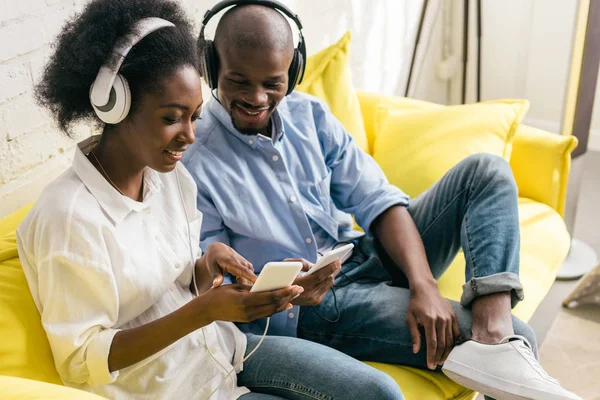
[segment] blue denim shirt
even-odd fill
[[[283,99],[273,115],[273,138],[260,135],[245,135],[236,130],[226,109],[216,99],[211,99],[205,107],[197,124],[196,141],[184,154],[183,162],[193,176],[198,188],[197,207],[204,214],[201,235],[201,248],[206,249],[212,242],[222,242],[229,245],[253,264],[255,270],[258,274],[265,263],[290,258],[303,258],[315,263],[319,250],[339,242],[349,241],[363,235],[353,229],[352,214],[363,230],[368,231],[375,218],[392,205],[408,205],[408,196],[389,182],[373,158],[361,150],[351,136],[332,114],[325,103],[315,97],[295,92]],[[269,334],[296,336],[299,310],[295,308],[272,316]],[[259,321],[240,328],[255,333],[262,334],[265,321]]]

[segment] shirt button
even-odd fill
[[[292,319],[296,316],[295,315],[293,312],[290,312],[288,315],[289,318]]]
[[[311,244],[312,243],[312,239],[310,238],[306,238],[305,241],[307,244]]]
[[[296,196],[291,195],[289,199],[290,203],[295,203],[297,199]]]
[[[250,140],[247,142],[251,145],[255,144],[254,143],[254,140]]]
[[[272,157],[272,160],[276,162],[277,161],[279,160],[279,156],[275,155]]]

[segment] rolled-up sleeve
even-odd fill
[[[407,206],[410,198],[401,190],[389,182],[380,167],[371,156],[360,149],[351,135],[333,115],[324,103],[318,103],[322,110],[315,112],[318,133],[328,169],[331,169],[331,195],[337,208],[348,213],[353,214],[357,223],[367,232],[376,218],[387,209],[396,205]]]
[[[119,297],[117,288],[112,271],[109,266],[65,251],[50,254],[38,264],[38,288],[42,306],[41,313],[42,322],[50,344],[58,373],[63,381],[76,384],[86,383],[93,387],[114,383],[119,371],[109,372],[108,361],[112,341],[118,330],[113,328],[117,322]]]

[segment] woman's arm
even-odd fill
[[[250,286],[239,284],[221,286],[210,290],[197,297],[174,312],[142,326],[118,332],[114,337],[111,345],[108,362],[110,372],[125,368],[149,357],[190,333],[217,320],[237,322],[250,322],[292,308],[291,301],[302,293],[303,289],[298,286],[292,286],[271,292],[249,293]]]
[[[158,352],[190,333],[211,323],[216,319],[209,314],[210,306],[207,301],[209,296],[201,296],[194,299],[177,310],[163,317],[146,324],[118,332],[114,337],[110,349],[108,360],[108,364],[110,372],[116,371],[127,367],[145,359]]]
[[[206,255],[205,253],[202,257],[196,260],[195,267],[195,280],[193,276],[190,285],[190,291],[194,294],[198,295],[203,293],[210,289],[213,284],[207,265]]]
[[[271,315],[277,311],[282,311],[300,294],[302,289],[296,286],[278,291],[262,293],[249,293],[249,285],[227,285],[221,288],[210,290],[221,285],[224,270],[252,281],[256,280],[251,264],[229,247],[221,243],[211,244],[205,253],[195,264],[196,283],[199,295],[191,301],[172,313],[144,325],[118,332],[114,337],[111,345],[108,362],[110,372],[125,368],[142,360],[156,353],[190,333],[217,320],[240,322],[248,322]],[[195,293],[193,278],[189,289]]]

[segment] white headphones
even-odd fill
[[[134,26],[131,33],[118,40],[112,52],[111,57],[100,69],[95,80],[90,87],[90,101],[93,108],[98,117],[104,122],[108,124],[117,124],[127,117],[131,104],[131,95],[128,83],[124,76],[119,74],[119,70],[126,56],[132,48],[146,36],[155,31],[164,27],[176,26],[172,23],[160,18],[151,17],[139,20]]]

